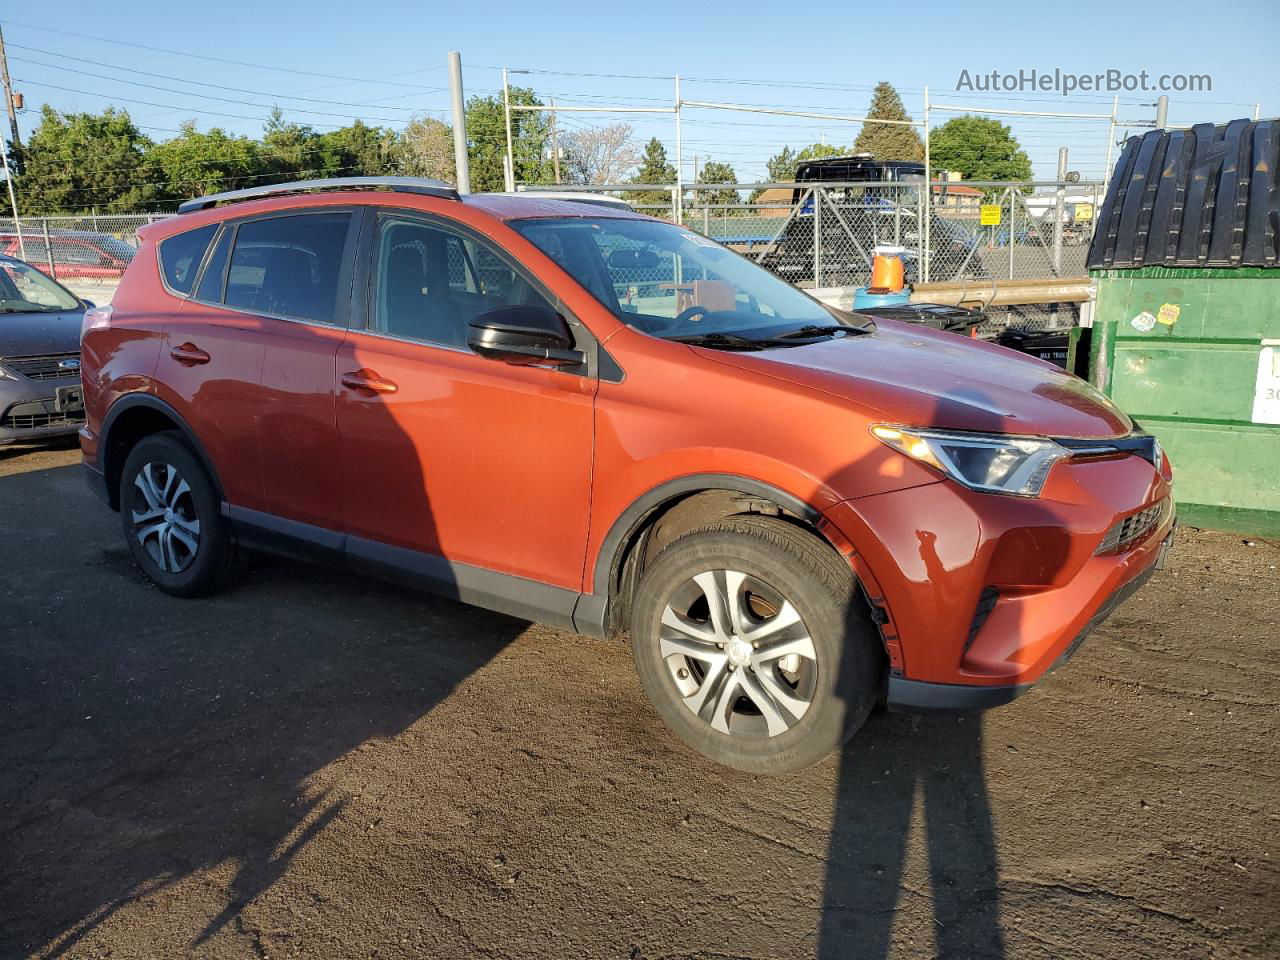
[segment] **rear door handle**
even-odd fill
[[[210,361],[210,355],[188,341],[171,349],[170,353],[173,358],[183,364],[192,365],[204,364]]]
[[[390,394],[398,391],[398,384],[382,378],[372,371],[363,369],[358,371],[345,373],[341,375],[341,383],[350,389]]]

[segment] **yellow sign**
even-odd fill
[[[980,225],[985,226],[995,226],[1000,225],[1002,209],[1001,205],[997,204],[982,204],[980,207]]]
[[[1093,204],[1082,203],[1075,206],[1075,219],[1078,221],[1087,221],[1093,219]]]

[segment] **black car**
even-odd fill
[[[85,419],[80,377],[80,331],[87,303],[38,270],[16,258],[0,255],[0,445],[20,441],[39,440],[76,432]]]
[[[908,283],[916,282],[921,249],[919,201],[925,178],[924,163],[875,160],[870,153],[808,161],[798,167],[792,205],[803,204],[759,263],[791,283],[814,281],[814,200],[804,198],[809,185],[825,185],[820,241],[823,286],[864,283],[869,275],[872,250],[881,244],[906,247],[903,259]],[[977,267],[972,253],[978,242],[969,232],[931,211],[929,217],[933,262],[954,271],[961,265]]]

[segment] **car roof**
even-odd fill
[[[480,210],[496,219],[503,220],[579,217],[633,219],[649,219],[626,207],[545,196],[538,193],[524,193],[508,194],[495,193],[466,195],[461,199],[467,206]]]

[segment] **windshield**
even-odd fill
[[[732,334],[758,340],[812,327],[845,326],[840,319],[813,299],[715,241],[672,224],[652,220],[575,218],[518,220],[509,224],[566,270],[603,305],[630,326],[652,335],[673,339]]]
[[[65,288],[29,265],[16,260],[8,259],[0,261],[0,312],[6,313],[27,312],[57,312],[83,309],[83,304]]]

